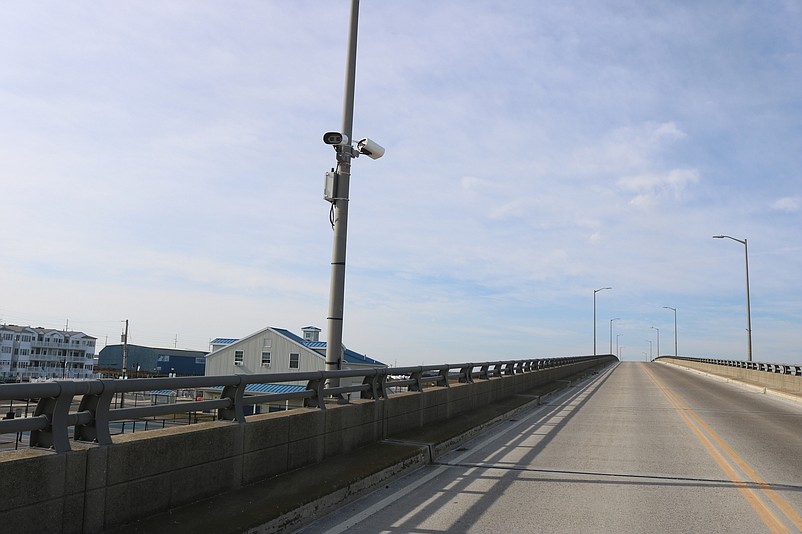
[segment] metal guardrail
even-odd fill
[[[30,432],[30,447],[50,448],[60,453],[70,451],[69,429],[73,428],[73,440],[108,445],[112,444],[110,422],[180,413],[217,410],[216,419],[245,423],[244,407],[272,402],[303,399],[305,407],[326,408],[325,399],[358,392],[363,399],[385,399],[400,388],[415,392],[434,386],[448,387],[451,380],[465,383],[531,372],[610,356],[577,356],[571,357],[372,369],[169,378],[107,379],[80,381],[67,380],[47,383],[0,384],[0,400],[39,399],[32,417],[0,420],[0,434]],[[125,407],[113,407],[112,402],[116,394],[162,390],[197,389],[223,386],[221,398],[184,403]],[[250,384],[298,382],[307,382],[304,391],[245,395],[246,386]],[[362,384],[337,387],[326,387],[329,378],[362,378]],[[81,397],[77,411],[70,412],[74,397]]]
[[[675,359],[731,367],[741,368],[763,372],[796,376],[802,376],[802,364],[788,364],[770,363],[739,360],[729,360],[708,358],[688,357],[661,356],[656,359]]]

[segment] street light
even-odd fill
[[[747,238],[742,240],[726,235],[717,235],[712,238],[720,239],[727,238],[742,244],[744,245],[746,282],[746,299],[747,321],[747,340],[748,348],[747,357],[748,361],[752,361],[751,317],[750,304],[749,279],[749,270]]]
[[[624,334],[618,333],[620,334],[616,334],[616,356],[619,357],[619,361],[621,359],[620,354],[620,348],[619,341],[619,337],[623,335]]]
[[[596,346],[597,339],[596,338],[596,293],[605,290],[611,290],[613,287],[602,287],[604,288],[595,289],[593,293],[593,332],[594,338],[593,342],[594,352],[593,351],[594,357],[597,353]]]
[[[650,360],[653,360],[653,356],[652,347],[653,345],[651,340],[645,340],[650,344],[650,348],[649,355]]]
[[[664,309],[668,309],[673,311],[674,313],[674,332],[675,356],[676,358],[678,354],[677,347],[677,312],[676,308],[665,306],[663,306]]]
[[[660,350],[659,345],[660,335],[659,328],[655,327],[656,326],[651,326],[651,328],[656,330],[657,332],[657,341],[656,345],[657,355],[658,359],[660,356]]]
[[[610,320],[610,354],[612,354],[612,339],[613,325],[613,321],[619,320],[622,318],[615,318]]]
[[[359,0],[352,0],[350,18],[346,72],[346,79],[341,132],[328,132],[322,137],[325,143],[333,146],[336,152],[337,167],[325,175],[324,198],[331,203],[331,221],[334,233],[333,241],[328,314],[327,318],[328,330],[325,366],[326,371],[338,370],[341,366],[343,353],[342,339],[345,277],[347,229],[351,159],[363,154],[376,160],[384,154],[384,149],[374,142],[366,138],[359,141],[354,148],[351,144],[353,124],[354,98],[356,71]],[[339,378],[329,379],[329,387],[339,387]]]

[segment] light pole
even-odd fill
[[[650,340],[646,340],[650,345],[650,349],[649,354],[650,362],[653,358],[652,346],[652,341]]]
[[[618,333],[620,334],[616,334],[616,356],[620,358],[620,351],[619,338],[624,334]]]
[[[594,335],[593,346],[594,347],[593,356],[597,355],[596,344],[597,340],[596,335],[596,294],[601,291],[606,290],[611,290],[613,287],[602,287],[604,288],[595,289],[593,293],[593,337]]]
[[[612,335],[613,329],[613,322],[617,320],[619,320],[622,318],[615,318],[610,320],[610,354],[612,354],[612,343],[613,333]]]
[[[656,345],[657,355],[658,359],[660,356],[660,350],[659,346],[660,340],[660,333],[659,328],[655,327],[656,326],[651,326],[651,328],[656,330],[657,334],[657,341]]]
[[[712,238],[720,239],[727,238],[742,244],[744,245],[746,282],[746,299],[747,321],[747,346],[748,344],[747,360],[752,362],[751,315],[750,307],[749,276],[748,247],[746,237],[742,240],[726,235],[717,235]]]
[[[675,357],[679,356],[678,355],[677,344],[677,312],[676,308],[665,306],[662,308],[672,310],[674,313],[674,337],[675,353]]]

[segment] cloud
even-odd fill
[[[800,209],[800,197],[794,196],[796,197],[783,197],[778,199],[771,204],[771,209],[777,211],[781,211],[791,213],[798,212]]]
[[[629,201],[630,205],[643,208],[651,206],[665,199],[669,200],[678,201],[682,199],[684,193],[688,186],[699,182],[699,172],[693,169],[673,169],[664,173],[651,173],[622,177],[617,181],[617,185],[626,191],[637,193]]]

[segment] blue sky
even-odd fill
[[[593,289],[614,287],[597,294],[598,352],[609,349],[609,320],[615,317],[623,359],[642,359],[659,327],[661,353],[673,353],[673,313],[662,306],[677,307],[679,354],[743,359],[747,350],[743,245],[710,237],[723,233],[749,242],[754,360],[802,363],[802,2],[444,1],[361,2],[354,137],[368,136],[387,148],[384,158],[354,160],[350,196],[344,338],[350,348],[397,365],[588,354],[593,351]],[[328,203],[322,199],[323,173],[334,165],[334,152],[320,141],[323,132],[341,127],[349,1],[280,2],[6,2],[0,8],[0,190],[4,202],[0,212],[0,322],[81,330],[114,344],[128,318],[132,343],[206,350],[211,337],[241,337],[270,325],[297,331],[309,324],[326,330],[332,237]]]

